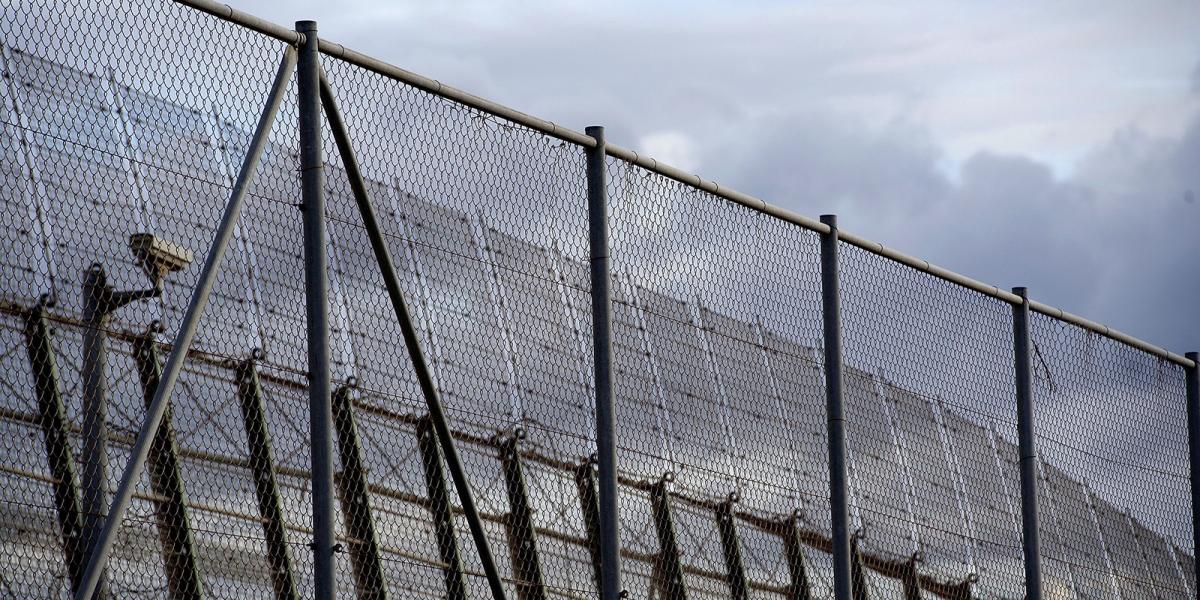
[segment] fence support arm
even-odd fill
[[[437,440],[437,435],[429,418],[425,416],[418,421],[416,428],[419,450],[422,459],[429,509],[434,519],[434,530],[441,560],[445,565],[443,571],[447,600],[466,600],[466,581],[453,520],[453,512],[446,487],[442,466],[442,459]]]
[[[510,550],[514,571],[518,578],[517,589],[519,600],[545,600],[547,596],[533,518],[519,446],[524,434],[520,431],[508,439],[500,441],[500,454],[510,509],[507,519],[507,526],[510,542]]]
[[[851,558],[852,588],[853,600],[869,600],[868,584],[866,578],[866,567],[864,563],[859,535],[856,533],[851,542]]]
[[[658,573],[657,584],[662,597],[672,600],[687,600],[687,591],[684,579],[672,509],[665,477],[651,486],[650,495],[652,512],[659,544],[659,551],[657,569]]]
[[[803,541],[801,537],[798,517],[793,516],[780,523],[780,534],[783,538],[785,555],[790,577],[787,598],[791,600],[812,600],[812,594],[803,549]]]
[[[599,506],[592,460],[585,460],[576,468],[574,477],[580,501],[581,514],[586,532],[586,540],[592,565],[594,583],[599,591],[603,579],[601,562]]]
[[[1034,440],[1034,407],[1032,395],[1031,351],[1030,334],[1030,305],[1025,287],[1016,287],[1011,291],[1022,299],[1021,303],[1013,306],[1014,357],[1019,451],[1020,456],[1019,469],[1021,489],[1021,509],[1023,540],[1024,569],[1026,584],[1026,599],[1031,600],[1042,600],[1036,480],[1038,469]]]
[[[333,412],[342,471],[338,480],[343,516],[350,538],[350,555],[356,583],[357,597],[364,600],[387,600],[389,595],[372,510],[369,499],[369,485],[349,386],[341,385],[333,394]]]
[[[236,376],[238,384],[238,393],[248,445],[250,464],[254,474],[255,489],[259,513],[262,519],[273,586],[277,600],[300,600],[296,586],[292,563],[288,549],[287,528],[284,518],[276,478],[268,425],[263,401],[264,397],[254,356],[236,364]]]
[[[169,594],[172,599],[198,599],[204,596],[203,582],[200,572],[188,512],[186,490],[183,481],[178,449],[175,442],[170,405],[167,405],[148,457],[152,492],[159,498],[155,501],[156,518],[162,549]],[[154,344],[151,330],[133,341],[134,355],[143,389],[144,400],[149,406],[161,379],[162,368],[158,351]]]
[[[715,515],[721,540],[723,557],[726,565],[726,575],[732,600],[748,600],[748,587],[734,513],[734,501],[732,497],[716,506]]]
[[[66,414],[62,400],[60,380],[46,315],[46,306],[42,301],[27,316],[25,331],[29,358],[34,377],[40,420],[48,462],[54,481],[54,496],[63,547],[64,559],[73,590],[78,589],[83,573],[85,548],[81,548],[83,529],[80,495],[73,456],[69,441]]]
[[[846,455],[840,308],[840,290],[838,268],[838,229],[836,215],[822,215],[820,221],[830,228],[830,232],[821,235],[821,265],[824,360],[828,443],[830,478],[830,501],[835,600],[850,600],[852,594],[851,549],[848,509],[848,483]]]
[[[429,411],[430,420],[434,427],[454,483],[494,599],[505,600],[506,596],[465,472],[444,414],[439,392],[434,382],[419,341],[418,334],[407,307],[392,258],[384,240],[349,138],[349,134],[340,114],[327,78],[322,73],[319,78],[323,106],[338,149],[396,317],[398,321],[421,389]]]
[[[129,457],[117,492],[100,536],[93,549],[82,582],[75,595],[75,600],[91,600],[115,541],[117,532],[144,469],[146,459],[196,331],[202,314],[241,212],[243,201],[252,179],[297,60],[295,51],[289,47],[285,51],[266,104],[208,252],[205,264],[193,292],[182,323],[173,343],[171,354]]]

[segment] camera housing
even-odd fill
[[[190,265],[194,258],[193,252],[184,247],[149,233],[139,233],[129,236],[129,247],[135,258],[156,288],[160,288],[163,280],[169,273],[179,271]]]

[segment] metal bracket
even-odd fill
[[[510,509],[507,521],[510,552],[514,570],[519,580],[515,583],[520,600],[545,600],[546,594],[538,549],[523,467],[519,454],[518,446],[521,434],[511,436],[500,443],[500,458],[502,463]]]
[[[366,470],[363,464],[361,449],[348,386],[342,384],[332,393],[332,410],[342,471],[336,479],[344,517],[350,539],[349,546],[358,597],[364,599],[386,599],[388,595],[369,497]]]
[[[278,600],[299,600],[294,577],[292,563],[288,551],[288,541],[275,474],[274,464],[264,406],[262,389],[254,358],[250,358],[239,363],[235,366],[238,388],[238,393],[249,450],[249,462],[253,472],[258,508],[262,519],[268,559],[275,595]]]
[[[464,571],[453,521],[453,513],[450,505],[436,433],[430,420],[426,415],[418,421],[416,430],[419,450],[424,468],[426,486],[430,512],[432,513],[440,559],[444,563],[443,572],[448,600],[466,600],[466,591]]]
[[[657,582],[661,594],[669,600],[687,600],[687,596],[678,547],[673,515],[666,486],[668,482],[664,479],[653,484],[650,489],[651,504],[660,548],[659,561],[659,575]]]
[[[85,555],[80,546],[83,526],[81,514],[80,495],[73,456],[68,436],[67,421],[61,394],[61,386],[44,303],[28,312],[25,331],[28,354],[36,388],[40,425],[42,429],[47,458],[54,483],[54,497],[62,540],[65,565],[72,584],[72,591],[77,590],[83,574]]]
[[[165,408],[147,458],[152,489],[156,497],[156,515],[168,585],[171,598],[203,598],[204,592],[187,507],[187,500],[173,428],[171,407],[169,402]],[[133,352],[144,393],[144,401],[148,409],[152,405],[162,374],[161,363],[151,330],[133,340]]]

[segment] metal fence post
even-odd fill
[[[297,73],[297,91],[299,110],[300,164],[302,191],[309,400],[312,476],[313,540],[315,599],[331,600],[335,597],[334,552],[334,522],[331,377],[330,370],[328,275],[326,236],[324,173],[319,82],[319,60],[317,26],[316,21],[297,21],[295,29],[305,36],[299,50]]]
[[[1038,470],[1034,440],[1034,409],[1032,393],[1030,326],[1030,310],[1026,287],[1015,287],[1011,292],[1022,298],[1022,303],[1013,305],[1014,356],[1020,462],[1021,497],[1024,567],[1026,582],[1026,599],[1031,600],[1042,600],[1042,585],[1039,549],[1036,482]]]
[[[1188,352],[1185,356],[1194,364],[1185,370],[1189,454],[1191,503],[1192,507],[1193,556],[1200,556],[1200,352]]]
[[[503,600],[506,595],[470,486],[464,467],[455,445],[453,433],[449,427],[440,398],[440,393],[421,349],[416,327],[405,303],[393,260],[380,228],[355,156],[347,128],[338,109],[331,87],[323,72],[318,66],[317,75],[320,98],[338,149],[378,266],[403,335],[417,379],[428,408],[430,421],[434,428],[466,517],[486,579],[495,600]]]
[[[612,364],[610,267],[606,159],[604,127],[590,126],[584,131],[595,140],[596,146],[587,150],[587,176],[594,371],[595,388],[601,559],[601,599],[606,600],[617,600],[621,590],[620,582],[618,512],[615,436],[615,421],[612,382]]]
[[[824,358],[830,481],[831,529],[835,599],[850,600],[852,593],[851,555],[848,507],[848,482],[846,458],[845,422],[843,392],[842,351],[840,307],[840,290],[838,268],[838,231],[836,215],[821,215],[820,220],[831,230],[821,235],[821,266]]]
[[[99,540],[108,511],[108,505],[111,486],[108,479],[107,427],[107,356],[109,311],[105,310],[106,297],[112,288],[108,284],[103,266],[97,263],[84,272],[82,309],[85,326],[83,331],[81,368],[82,390],[82,469],[81,478],[83,530],[82,548],[89,553]],[[106,573],[101,571],[95,598],[100,599],[109,597]]]

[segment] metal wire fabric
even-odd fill
[[[40,0],[0,9],[0,575],[0,597],[69,598],[147,410],[286,43],[191,8],[159,0],[111,0],[93,4]],[[611,155],[607,163],[612,249],[613,339],[623,583],[629,598],[832,598],[830,502],[818,233]],[[598,568],[595,416],[584,147],[328,55],[322,57],[437,386],[510,599],[596,598]],[[104,597],[300,598],[313,596],[312,504],[296,91],[289,86],[212,296],[104,575]],[[847,424],[856,590],[871,598],[1020,598],[1023,592],[1011,305],[844,242],[840,251]],[[1037,314],[1033,323],[1041,536],[1048,598],[1194,598],[1183,367],[1061,321]],[[485,598],[490,592],[340,157],[326,124],[325,141],[339,591],[362,598]],[[192,252],[191,264],[167,276],[161,296],[115,307],[121,292],[151,286],[128,244],[135,233],[150,233]]]

